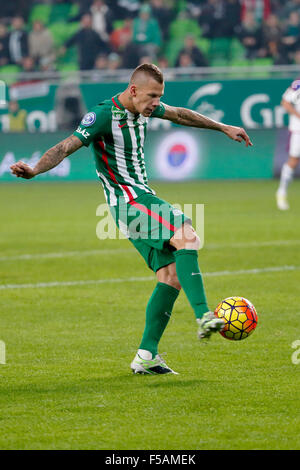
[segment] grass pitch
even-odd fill
[[[290,190],[291,210],[285,214],[276,210],[274,195],[277,183],[273,181],[205,182],[182,184],[152,184],[159,196],[173,203],[205,203],[205,246],[198,255],[210,305],[213,309],[222,298],[240,294],[252,301],[258,311],[258,327],[251,337],[239,342],[227,341],[217,333],[206,346],[196,340],[196,322],[183,291],[179,296],[170,323],[161,343],[160,351],[168,353],[166,360],[179,376],[134,376],[129,369],[143,330],[146,303],[155,285],[154,277],[126,240],[97,240],[96,235],[96,206],[105,200],[98,183],[58,184],[33,181],[0,186],[1,231],[0,236],[0,338],[6,344],[6,364],[0,364],[0,449],[154,449],[158,450],[227,449],[300,449],[299,393],[300,383],[300,364],[296,365],[298,354],[291,344],[300,338],[299,321],[300,249],[300,183],[295,181]]]

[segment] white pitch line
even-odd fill
[[[131,253],[136,250],[129,245],[128,248],[120,248],[85,250],[58,252],[39,253],[4,256],[0,257],[0,261],[22,261],[31,260],[59,258],[104,255],[112,255],[122,253]],[[232,248],[256,248],[271,246],[287,246],[300,245],[300,240],[274,240],[276,241],[252,242],[246,242],[223,244],[205,244],[203,248],[209,250]]]
[[[150,277],[136,277],[108,279],[62,281],[44,282],[24,284],[6,284],[0,285],[0,290],[17,289],[47,288],[52,287],[58,287],[81,286],[96,284],[124,283],[129,282],[146,282],[155,280],[154,276]],[[291,266],[288,265],[284,266],[275,266],[271,267],[247,269],[231,271],[228,270],[213,272],[202,273],[204,277],[213,277],[233,275],[246,275],[267,273],[300,270],[300,266]]]
[[[47,259],[58,258],[87,256],[112,254],[119,253],[131,252],[135,251],[129,244],[128,248],[106,249],[84,250],[60,252],[39,253],[35,254],[24,254],[8,256],[0,257],[0,261],[13,261],[18,260],[22,261],[40,259]]]

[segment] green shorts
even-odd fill
[[[155,272],[161,268],[175,262],[174,249],[169,243],[175,232],[179,228],[186,222],[191,224],[191,220],[180,210],[163,200],[152,194],[146,193],[127,203],[121,203],[116,206],[110,208],[112,214],[119,229],[131,242],[147,263],[148,267]]]

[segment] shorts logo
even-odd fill
[[[83,118],[81,122],[81,124],[87,127],[93,125],[96,120],[96,116],[95,112],[88,112]]]

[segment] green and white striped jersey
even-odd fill
[[[96,166],[96,170],[104,189],[107,203],[113,207],[120,202],[118,198],[124,198],[125,202],[130,202],[145,193],[156,194],[149,186],[145,167],[144,152],[144,144],[146,136],[148,119],[140,114],[133,114],[121,105],[117,95],[111,99],[104,101],[93,108],[84,116],[79,126],[74,133],[86,147],[92,145]],[[165,106],[161,103],[154,111],[151,117],[163,117],[165,110]]]

